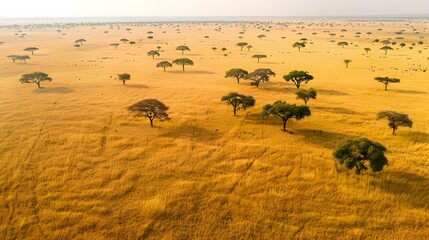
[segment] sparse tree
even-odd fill
[[[235,68],[228,70],[225,75],[225,78],[234,77],[236,78],[237,82],[238,83],[239,83],[241,78],[245,77],[248,73],[246,70],[239,68]]]
[[[395,83],[400,83],[400,79],[387,77],[376,77],[375,80],[384,84],[385,86],[385,91],[387,91],[387,88],[388,84]]]
[[[249,45],[249,44],[245,42],[242,42],[235,44],[241,48],[241,52],[242,51],[244,47]]]
[[[137,43],[134,41],[130,41],[129,44],[131,45],[135,45]]]
[[[299,71],[295,70],[293,71],[292,71],[288,74],[283,76],[284,80],[287,82],[291,81],[295,84],[298,89],[300,88],[302,82],[305,82],[306,84],[310,81],[314,79],[315,78],[306,71]]]
[[[172,64],[170,62],[166,61],[163,61],[159,63],[155,66],[158,68],[163,68],[165,73],[166,69],[166,68],[171,67],[172,67]]]
[[[312,88],[308,89],[310,90],[300,90],[295,93],[297,95],[297,99],[302,99],[304,102],[306,106],[307,104],[307,102],[311,99],[316,99],[317,97],[317,91]]]
[[[172,63],[177,65],[181,65],[182,66],[182,70],[185,71],[185,67],[186,65],[193,66],[194,64],[194,63],[191,59],[185,58],[178,58],[180,59],[175,59]]]
[[[266,69],[260,68],[262,69],[256,69],[255,71],[248,74],[243,78],[246,79],[251,80],[251,86],[254,86],[259,87],[260,82],[268,82],[271,76],[275,76],[277,74],[270,69]]]
[[[349,140],[344,144],[339,147],[334,153],[334,156],[337,160],[339,164],[343,164],[350,170],[356,167],[356,174],[359,174],[367,170],[369,167],[373,173],[377,173],[383,170],[384,166],[388,164],[388,161],[384,154],[387,149],[380,143],[371,141],[365,138],[362,138],[354,140]]]
[[[129,42],[129,40],[125,38],[123,38],[119,40],[124,43],[124,44]]]
[[[276,116],[281,118],[283,123],[283,131],[286,131],[286,125],[288,120],[292,118],[295,118],[296,120],[300,120],[311,115],[311,112],[308,106],[298,106],[294,104],[289,104],[284,101],[279,100],[279,101],[274,102],[274,104],[268,104],[263,107],[263,111],[262,114],[265,116],[270,116],[268,115]]]
[[[223,47],[221,50],[224,52],[227,51],[227,48]]]
[[[31,58],[27,55],[18,55],[17,57],[16,55],[16,60],[20,60],[20,61],[25,63],[26,64],[28,63],[26,61]]]
[[[343,49],[344,47],[349,45],[348,42],[343,42],[345,41],[341,42],[338,42],[337,45],[342,47]]]
[[[175,49],[181,51],[183,55],[184,53],[184,51],[191,51],[190,48],[184,45],[180,46],[179,46]]]
[[[164,120],[168,120],[170,119],[167,112],[169,108],[168,106],[158,100],[154,99],[147,99],[140,101],[128,107],[128,111],[133,112],[131,113],[136,113],[136,116],[141,117],[145,117],[149,119],[151,127],[153,124],[154,119],[158,119],[162,121]]]
[[[83,45],[84,44],[82,43],[87,41],[84,39],[79,39],[74,42],[77,44]]]
[[[118,80],[122,81],[123,82],[123,86],[124,85],[127,83],[125,82],[131,79],[131,75],[127,73],[122,73],[124,74],[118,74]]]
[[[258,63],[259,63],[261,58],[267,58],[267,55],[261,54],[255,54],[257,55],[253,55],[252,58],[257,58],[258,59]]]
[[[366,54],[370,53],[368,52],[371,51],[371,48],[364,48],[364,50],[366,53]]]
[[[221,101],[225,101],[230,105],[233,107],[234,116],[236,116],[236,111],[242,109],[246,110],[246,109],[255,105],[255,99],[251,96],[247,96],[236,92],[232,92],[227,95],[222,97]]]
[[[81,46],[80,44],[79,44],[75,44],[74,47],[76,47],[79,51]]]
[[[32,52],[31,53],[33,56],[34,54],[34,52],[39,50],[39,48],[35,47],[27,47],[29,48],[25,48],[24,51]]]
[[[250,53],[250,49],[254,47],[252,45],[248,45],[247,48]]]
[[[14,64],[16,61],[19,57],[19,55],[10,55],[6,57],[10,58],[13,62]]]
[[[300,50],[300,49],[305,47],[307,45],[303,42],[296,42],[292,45],[294,49],[295,48],[298,48],[299,52]]]
[[[52,79],[48,74],[41,72],[33,72],[35,73],[26,74],[22,75],[22,76],[19,81],[22,83],[36,83],[39,89],[40,88],[41,88],[40,84],[45,81],[52,81]]]
[[[153,60],[155,56],[160,56],[159,52],[155,50],[152,50],[147,53],[148,56],[152,56]]]
[[[344,62],[346,64],[346,68],[348,68],[350,62],[351,64],[352,60],[348,59],[345,59]]]
[[[121,44],[117,43],[113,43],[109,45],[111,45],[111,46],[115,47],[115,50],[117,50],[117,47]]]
[[[257,36],[257,37],[262,40],[264,38],[266,38],[266,35],[262,34],[260,35]]]
[[[212,47],[212,49],[215,53],[217,49],[217,47]]]
[[[387,53],[389,50],[393,50],[393,48],[389,46],[385,46],[379,49],[385,51],[385,55],[387,55]]]
[[[383,119],[387,119],[389,121],[388,126],[393,129],[392,130],[392,134],[395,135],[397,130],[399,126],[402,126],[411,128],[413,124],[413,123],[409,118],[407,114],[398,113],[393,111],[382,111],[377,114],[377,120]]]

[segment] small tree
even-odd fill
[[[300,120],[311,115],[311,112],[308,106],[298,106],[294,104],[289,104],[284,101],[279,100],[279,101],[274,102],[274,104],[268,104],[263,107],[263,112],[261,113],[265,116],[276,116],[281,118],[283,123],[283,131],[286,131],[286,124],[289,119],[294,118],[297,120]]]
[[[122,81],[123,83],[124,86],[125,84],[125,82],[131,79],[131,75],[127,73],[122,73],[124,74],[118,74],[118,80]]]
[[[238,83],[239,83],[241,78],[245,77],[248,73],[246,70],[239,68],[235,68],[228,70],[225,75],[225,78],[234,77],[236,78],[237,82]]]
[[[387,91],[387,88],[388,84],[395,83],[400,83],[400,79],[395,78],[383,77],[376,77],[375,80],[384,84],[385,86],[385,91]]]
[[[20,55],[11,55],[7,56],[9,58],[13,61],[13,63],[15,63],[19,56]]]
[[[128,111],[135,113],[136,113],[136,116],[141,117],[145,117],[149,119],[151,127],[152,125],[153,127],[153,121],[154,119],[158,119],[162,121],[164,120],[168,120],[170,119],[167,112],[169,108],[168,106],[158,100],[154,99],[146,99],[141,101],[140,101],[128,107]]]
[[[343,49],[344,47],[349,45],[348,42],[338,42],[337,45],[342,47]]]
[[[82,43],[87,41],[84,39],[79,39],[74,42],[77,44],[83,45],[84,44]]]
[[[217,49],[217,47],[212,47],[212,49],[215,53]]]
[[[242,42],[235,44],[241,48],[241,52],[242,51],[244,47],[249,45],[249,44],[245,42]]]
[[[35,73],[26,74],[22,75],[22,76],[19,81],[22,83],[36,83],[39,89],[40,88],[41,88],[40,84],[45,81],[52,81],[52,79],[48,74],[41,72],[33,72]]]
[[[155,50],[152,50],[147,53],[148,56],[152,56],[153,60],[155,56],[160,56],[159,52]]]
[[[117,50],[117,47],[121,44],[117,43],[113,43],[109,45],[111,45],[111,46],[115,47],[115,50]]]
[[[20,55],[16,57],[17,60],[21,60],[20,61],[25,63],[26,64],[28,63],[25,61],[31,58],[27,55]]]
[[[24,51],[32,52],[31,53],[33,56],[34,54],[34,52],[39,50],[39,48],[35,47],[27,47],[29,48],[25,48]]]
[[[227,48],[223,47],[221,50],[224,52],[228,50]]]
[[[346,68],[348,68],[350,62],[351,64],[352,60],[348,59],[345,59],[344,62],[346,64]]]
[[[172,63],[177,65],[181,65],[182,66],[182,70],[185,71],[185,67],[186,65],[193,66],[194,64],[194,63],[191,59],[185,58],[178,58],[180,59],[175,59]]]
[[[407,114],[403,114],[392,111],[382,111],[377,114],[377,120],[383,119],[387,119],[389,121],[388,126],[393,129],[392,130],[392,134],[395,135],[397,130],[399,126],[403,126],[411,128],[413,124],[413,123],[409,118]]]
[[[252,45],[248,45],[247,48],[250,53],[250,49],[254,47]]]
[[[262,34],[260,35],[257,36],[257,37],[262,40],[264,38],[266,38],[266,35]]]
[[[184,51],[191,51],[190,48],[184,45],[180,46],[179,46],[175,49],[181,51],[183,55],[184,53]]]
[[[299,89],[302,82],[305,82],[306,84],[310,81],[314,79],[315,78],[306,71],[299,71],[295,70],[293,71],[292,71],[288,74],[283,76],[284,80],[287,82],[292,81],[296,86]]]
[[[252,58],[257,58],[258,59],[258,63],[259,63],[261,58],[267,58],[267,55],[259,54],[255,54],[257,55],[253,55]]]
[[[368,52],[371,51],[371,48],[364,48],[364,50],[366,53],[366,54],[370,53]]]
[[[277,74],[270,69],[266,69],[260,68],[262,69],[256,69],[255,71],[248,74],[243,78],[253,81],[251,82],[251,86],[254,86],[259,87],[260,82],[268,82],[271,76],[275,76]]]
[[[129,44],[131,45],[135,45],[137,43],[134,41],[130,41]]]
[[[369,167],[373,173],[381,172],[383,170],[384,166],[388,164],[388,161],[384,154],[387,149],[380,143],[371,141],[365,138],[353,140],[348,140],[345,144],[341,145],[334,153],[334,156],[340,164],[345,164],[346,167],[351,170],[351,169],[356,168],[356,173],[359,174],[363,171],[366,171]]]
[[[74,47],[76,47],[79,51],[81,46],[80,44],[79,44],[75,44]]]
[[[233,107],[234,116],[236,116],[236,111],[242,109],[246,110],[249,107],[251,107],[255,105],[255,100],[252,96],[248,96],[240,94],[236,92],[232,92],[227,95],[222,97],[221,100],[221,101],[225,101],[230,105]]]
[[[385,55],[387,55],[387,53],[389,50],[393,50],[393,48],[389,46],[385,46],[379,49],[385,51]]]
[[[297,95],[297,99],[302,99],[304,102],[306,106],[307,104],[307,102],[311,99],[316,99],[317,95],[317,91],[312,88],[308,89],[310,90],[300,90],[295,93]]]
[[[166,69],[166,68],[171,67],[172,67],[172,64],[170,62],[166,61],[163,61],[159,63],[155,66],[158,68],[163,68],[165,73]]]
[[[292,45],[293,47],[294,48],[298,48],[299,52],[300,50],[300,49],[305,47],[306,46],[304,42],[296,42]]]
[[[124,44],[129,42],[129,40],[125,38],[123,38],[119,40],[124,43]]]

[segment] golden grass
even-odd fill
[[[422,33],[414,34],[406,22],[353,22],[353,27],[342,21],[332,21],[334,27],[307,26],[301,30],[296,20],[287,28],[276,26],[267,34],[252,25],[242,39],[238,39],[242,26],[225,23],[221,32],[214,31],[216,25],[182,24],[180,34],[176,33],[176,26],[132,26],[132,33],[103,26],[65,29],[66,35],[57,34],[56,28],[33,29],[22,39],[13,35],[16,30],[0,29],[0,40],[7,42],[0,47],[0,140],[0,239],[342,239],[425,239],[429,234],[429,114],[429,85],[427,72],[412,70],[428,68],[427,42],[412,49],[397,47],[385,56],[380,44],[372,44],[373,39],[396,38],[395,32],[405,28],[405,42],[409,45],[421,36],[429,37],[423,30],[427,23],[416,20],[411,23]],[[342,169],[336,173],[332,151],[346,139],[366,137],[386,145],[390,162],[382,174],[357,176]],[[259,114],[263,105],[280,99],[296,104],[294,85],[281,79],[283,75],[294,69],[309,71],[316,78],[303,88],[313,87],[319,92],[318,99],[309,101],[313,116],[298,122],[290,120],[287,127],[295,134],[282,133],[279,119],[262,119]],[[148,120],[135,118],[126,111],[126,107],[144,98],[156,98],[170,106],[171,122],[155,122],[156,127],[150,128]],[[259,89],[224,77],[225,70],[239,66],[250,71],[260,67],[271,68],[278,74],[270,83],[262,83]],[[413,129],[400,128],[397,136],[392,136],[386,122],[376,121],[375,114],[382,110],[392,110],[409,114],[414,123]],[[255,96],[256,106],[233,116],[231,108],[220,101],[220,97],[232,91]],[[183,55],[194,60],[195,66],[186,68],[184,74],[178,66],[166,71],[154,67],[160,61],[184,56],[174,47],[187,44],[192,51]],[[21,74],[42,71],[49,74],[55,81],[41,84],[45,89],[36,89],[36,85],[21,85],[18,81]],[[13,63],[4,56],[23,53],[22,49],[30,46],[41,48],[26,64]],[[399,77],[402,83],[389,86],[389,91],[384,91],[382,85],[372,79],[377,76]],[[343,49],[330,41],[332,36],[322,30],[338,33],[336,39],[354,43]],[[134,46],[120,44],[117,51],[109,45],[124,37],[139,42]],[[117,73],[129,72],[133,78],[126,86],[114,79]],[[291,47],[293,43],[304,37],[309,38],[309,44],[299,52]],[[145,54],[159,45],[165,50],[154,60]],[[242,52],[234,45],[240,41],[250,42],[254,48]],[[73,48],[74,42],[79,37],[87,40],[80,50]],[[258,64],[251,56],[259,53],[269,55]],[[154,31],[154,41],[146,38],[146,31]],[[343,59],[352,59],[349,68],[345,68]],[[222,56],[221,47],[228,48],[228,57]],[[367,56],[363,54],[365,46],[373,49]],[[363,33],[361,39],[353,36],[358,30]],[[268,37],[262,40],[256,37],[263,33]],[[367,39],[367,31],[375,33]],[[213,45],[220,49],[214,54]]]

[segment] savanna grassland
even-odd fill
[[[114,23],[110,24],[14,26],[0,28],[0,107],[0,239],[426,239],[429,235],[429,97],[427,20],[398,19],[389,21],[299,20],[264,22]],[[335,163],[333,151],[346,140],[365,137],[386,145],[389,163],[381,174],[356,174]],[[300,121],[288,120],[289,132],[281,131],[281,119],[261,116],[262,106],[278,100],[303,104],[295,95],[296,87],[281,77],[293,70],[306,70],[315,78],[302,88],[315,88],[318,93],[317,99],[308,102],[312,115]],[[147,119],[136,117],[127,111],[127,106],[148,98],[158,99],[170,107],[170,121],[155,121],[151,128]],[[224,77],[227,70],[237,67],[252,71],[258,68],[271,68],[277,75],[256,88],[247,81]],[[384,109],[408,114],[414,123],[412,128],[398,128],[398,135],[392,135],[386,121],[376,121],[376,114]],[[230,92],[237,92],[255,97],[256,105],[233,116],[232,108],[219,99]],[[36,71],[47,72],[53,82],[44,82],[39,90],[35,84],[20,84],[21,75]],[[193,59],[195,66],[175,67],[164,70],[155,66],[159,61],[170,61],[183,57]],[[398,77],[402,82],[389,85],[388,92],[374,77]],[[6,56],[15,54],[31,56],[27,63],[13,62]],[[380,49],[387,38],[397,42],[387,54]],[[117,78],[117,73],[129,73],[132,79],[124,85]],[[299,51],[291,45],[307,37],[307,46]],[[183,54],[175,50],[178,45],[187,45],[192,50]],[[250,51],[235,46],[239,41],[253,45]],[[149,57],[147,51],[156,49],[161,46],[160,56]],[[76,39],[86,39],[80,49],[74,47]],[[22,50],[28,47],[40,48],[32,55]],[[253,54],[268,55],[259,64]],[[135,45],[119,42],[122,38],[135,41]],[[350,44],[343,48],[336,44],[345,40]],[[347,69],[343,59],[352,60]],[[111,43],[120,43],[116,50]],[[402,39],[396,40],[400,30]],[[367,55],[363,48],[371,48]]]

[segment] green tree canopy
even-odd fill
[[[284,80],[287,82],[291,81],[295,84],[298,89],[300,88],[302,82],[305,82],[306,84],[310,81],[314,79],[315,78],[306,71],[301,71],[295,70],[293,71],[292,71],[288,74],[283,76]]]
[[[136,116],[141,117],[145,117],[149,119],[151,127],[152,125],[153,127],[153,121],[154,119],[158,119],[162,121],[164,120],[168,120],[170,119],[167,112],[169,108],[168,106],[156,99],[147,99],[140,101],[128,107],[128,111],[129,111],[136,114]]]
[[[393,111],[382,111],[377,114],[377,120],[383,119],[387,119],[388,121],[388,126],[393,129],[392,130],[392,134],[395,135],[397,130],[399,126],[412,127],[413,123],[409,118],[407,114],[398,113]]]
[[[125,84],[125,82],[131,79],[131,75],[127,73],[122,73],[124,74],[118,74],[118,80],[122,81],[123,83],[124,86]]]
[[[260,82],[268,82],[271,76],[275,76],[277,74],[270,69],[259,68],[261,69],[256,69],[255,71],[248,74],[243,78],[246,79],[251,80],[251,85],[254,86],[259,87]]]
[[[185,67],[186,65],[193,66],[194,64],[194,63],[191,59],[185,58],[178,58],[180,59],[175,59],[172,63],[177,65],[181,65],[182,66],[182,70],[185,71]]]
[[[251,96],[247,96],[236,92],[232,92],[227,95],[222,97],[221,100],[221,101],[225,101],[230,105],[233,107],[234,116],[236,115],[236,111],[242,109],[246,110],[249,107],[251,107],[255,105],[255,99]]]
[[[256,54],[251,57],[253,58],[257,58],[258,59],[258,63],[259,63],[261,58],[267,58],[267,55],[261,54]]]
[[[35,73],[23,74],[19,81],[22,83],[36,83],[39,89],[40,88],[41,88],[40,84],[45,81],[52,81],[52,79],[48,74],[41,72],[33,72]]]
[[[241,78],[245,77],[248,73],[246,70],[239,68],[235,68],[228,70],[225,75],[225,78],[234,77],[236,78],[237,82],[238,83],[239,83]]]
[[[283,131],[286,131],[286,125],[287,121],[291,118],[295,118],[296,120],[300,120],[311,115],[311,112],[308,106],[298,106],[294,104],[289,104],[284,101],[279,100],[279,101],[274,102],[274,104],[268,104],[263,107],[263,111],[262,114],[266,116],[276,116],[281,118],[283,122]]]
[[[306,106],[307,104],[307,102],[311,99],[316,99],[317,97],[317,91],[312,88],[308,89],[310,90],[298,90],[295,94],[297,95],[297,99],[302,99],[304,102]]]
[[[158,68],[163,68],[165,73],[166,69],[166,68],[171,67],[172,67],[172,64],[170,62],[166,61],[163,61],[159,63],[155,66]]]
[[[385,86],[385,91],[387,91],[387,86],[392,83],[400,83],[400,79],[387,77],[376,77],[375,80],[384,84]]]
[[[369,168],[375,173],[383,171],[384,166],[388,164],[388,161],[384,154],[386,149],[383,145],[377,142],[369,141],[371,140],[364,138],[353,140],[348,140],[345,144],[341,145],[334,153],[334,157],[337,159],[338,163],[343,164],[350,170],[356,167],[356,173],[359,174]]]
[[[179,46],[175,49],[181,51],[183,55],[184,53],[184,51],[191,51],[190,48],[184,45],[180,46]]]

